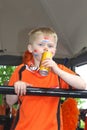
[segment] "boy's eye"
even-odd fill
[[[37,44],[40,46],[45,46],[41,43]]]
[[[52,48],[54,46],[52,45],[48,45],[49,48]]]

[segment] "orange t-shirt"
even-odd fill
[[[20,109],[20,115],[19,120],[15,129],[16,130],[58,130],[57,114],[59,99],[58,97],[44,96],[39,96],[27,95],[25,96],[19,96],[19,98],[22,102]],[[37,72],[39,71],[32,72],[27,69],[25,69],[22,73],[22,78],[21,80],[28,83],[33,85],[35,87],[53,88],[60,87],[59,85],[58,76],[52,72],[49,72],[48,76],[42,76]],[[24,64],[20,65],[19,65],[15,71],[10,79],[9,85],[13,86],[15,82],[19,80],[19,76],[18,72],[20,69]],[[61,88],[68,88],[69,86],[68,84],[61,79],[60,80]],[[67,72],[74,74],[71,70],[62,65],[58,65],[61,69]],[[62,125],[61,123],[61,129],[59,130],[63,130]]]
[[[87,130],[87,115],[85,118],[85,126],[84,130]]]

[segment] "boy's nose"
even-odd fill
[[[44,51],[48,51],[48,47],[46,46],[45,45]]]

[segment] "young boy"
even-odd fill
[[[9,105],[10,106],[14,104],[19,98],[19,100],[21,103],[20,110],[20,114],[18,122],[16,126],[15,130],[59,130],[58,127],[59,124],[57,120],[57,111],[59,102],[59,98],[58,97],[36,96],[31,95],[33,96],[26,95],[26,90],[27,86],[31,85],[33,87],[53,88],[59,87],[68,89],[70,84],[70,86],[73,86],[77,89],[85,89],[86,85],[84,81],[82,79],[69,69],[62,65],[61,64],[57,65],[53,59],[54,56],[56,52],[57,43],[58,37],[57,39],[57,35],[53,29],[45,27],[41,27],[33,30],[29,33],[29,38],[28,51],[26,51],[26,52],[23,59],[23,64],[19,65],[15,71],[14,72],[9,82],[10,87],[11,86],[14,86],[16,95],[8,95],[6,96],[7,102]],[[42,65],[46,67],[50,67],[51,69],[47,76],[42,76],[39,72],[39,67],[43,51],[44,52],[46,51],[51,52],[52,54],[52,58],[48,58],[42,62]],[[19,78],[19,71],[21,68],[21,67],[25,65],[25,69],[22,73],[21,81]],[[63,130],[62,120],[61,118],[60,130]],[[60,77],[60,84],[59,86],[59,82],[58,77]]]

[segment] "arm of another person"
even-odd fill
[[[10,107],[15,104],[18,100],[18,96],[16,95],[6,95],[6,101],[9,106]]]

